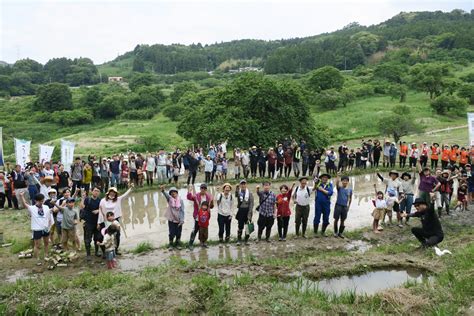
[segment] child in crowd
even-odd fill
[[[351,149],[348,157],[349,158],[348,169],[350,171],[354,170],[353,169],[356,158],[356,154],[354,153],[354,149]]]
[[[201,247],[207,248],[208,232],[208,228],[211,215],[209,208],[209,202],[207,201],[203,201],[198,212],[199,237]]]
[[[222,176],[224,180],[227,180],[228,164],[228,162],[224,154],[224,157],[222,159]]]
[[[462,211],[466,210],[467,208],[467,197],[468,191],[467,184],[465,183],[461,183],[459,187],[457,193],[457,204],[454,210],[455,210],[458,208]]]
[[[144,177],[143,170],[141,166],[137,168],[137,178],[138,178],[137,182],[139,187],[143,187]]]
[[[385,215],[387,215],[389,219],[389,221],[388,225],[390,226],[393,224],[392,219],[392,212],[394,211],[394,207],[395,203],[398,203],[398,198],[397,200],[396,192],[393,188],[389,188],[387,191],[386,204],[386,211],[383,217],[381,224],[386,224],[385,219]]]
[[[111,225],[106,229],[106,233],[102,242],[97,241],[97,245],[98,245],[105,248],[105,252],[107,268],[110,269],[116,268],[117,266],[115,251],[116,244],[115,240],[115,236],[118,230],[118,229],[115,225]]]
[[[385,215],[385,211],[387,207],[387,204],[382,191],[377,191],[376,183],[375,185],[374,183],[375,195],[375,200],[373,201],[375,208],[372,213],[373,219],[374,217],[372,228],[373,228],[373,232],[377,234],[384,229],[379,225],[381,219],[383,219]]]
[[[67,251],[68,249],[68,242],[72,240],[75,244],[78,251],[80,250],[80,245],[78,241],[77,235],[77,231],[76,227],[78,223],[78,215],[77,211],[75,207],[75,202],[76,202],[75,198],[69,198],[63,202],[63,203],[59,208],[62,214],[62,220],[61,231],[62,241],[61,239],[63,249]]]
[[[276,198],[277,208],[277,223],[278,229],[279,241],[286,241],[286,239],[291,211],[289,206],[293,190],[295,186],[294,182],[290,190],[287,185],[284,184],[280,186],[280,194],[278,194]]]
[[[182,231],[182,227],[184,223],[184,203],[182,199],[178,196],[178,191],[174,186],[166,193],[163,184],[160,188],[162,193],[165,197],[168,203],[167,212],[166,210],[165,216],[168,220],[169,234],[169,245],[168,249],[171,250],[174,248],[180,249],[180,240]]]

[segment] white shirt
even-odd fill
[[[49,194],[49,190],[51,189],[51,186],[47,186],[43,184],[41,184],[40,187],[40,193],[44,195],[45,198],[47,198]]]
[[[127,197],[128,195],[131,191],[131,189],[127,190],[123,195],[119,196],[115,202],[112,200],[106,200],[106,198],[102,199],[99,205],[99,209],[98,224],[99,224],[103,223],[106,219],[106,214],[109,212],[113,212],[114,214],[115,219],[120,218],[122,215],[122,210],[121,206],[123,198]]]
[[[297,205],[304,206],[310,205],[311,200],[310,199],[312,189],[307,186],[306,185],[303,189],[301,186],[299,186],[295,189],[294,200]],[[309,190],[309,194],[308,192]]]
[[[393,180],[390,178],[384,178],[383,183],[387,185],[387,190],[391,188],[393,188],[394,189],[396,193],[395,197],[398,197],[398,192],[401,191],[401,182],[399,178],[397,178],[394,180]]]
[[[233,216],[233,200],[232,193],[231,193],[226,197],[224,193],[219,193],[216,197],[216,199],[218,207],[218,214],[222,215],[223,216]]]
[[[31,205],[27,207],[31,218],[31,230],[34,231],[40,231],[45,230],[49,231],[49,229],[54,221],[52,213],[50,209],[47,205],[42,205],[43,212],[43,216],[38,213],[38,207],[35,205]]]
[[[167,155],[163,154],[159,155],[158,154],[157,160],[158,166],[166,166],[167,162]]]
[[[227,148],[226,150],[227,142],[228,141],[224,142],[221,144],[221,149],[224,154],[227,153]]]
[[[419,157],[419,151],[416,147],[415,149],[410,149],[410,157],[417,158]]]
[[[205,170],[203,171],[208,172],[212,172],[213,170],[214,164],[212,160],[207,160],[207,159],[204,161],[205,165]]]
[[[152,157],[148,157],[146,161],[146,171],[153,172],[156,166],[155,159]]]
[[[248,165],[250,161],[249,156],[249,154],[248,153],[244,153],[241,158],[243,166],[244,165]]]
[[[49,170],[43,169],[42,172],[44,176],[52,176],[53,178],[54,174],[54,170],[50,169]]]
[[[375,207],[378,209],[385,209],[387,208],[387,204],[385,200],[381,200],[377,198],[375,201]]]
[[[386,208],[392,210],[395,203],[396,200],[397,202],[397,198],[395,196],[391,197],[392,196],[387,196],[386,199]]]

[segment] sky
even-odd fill
[[[89,57],[97,64],[101,64],[131,50],[138,44],[165,44],[178,43],[187,44],[196,43],[207,44],[238,39],[262,39],[267,40],[309,36],[337,30],[352,22],[358,22],[363,25],[378,24],[403,11],[450,11],[454,9],[462,9],[469,12],[474,6],[474,0],[419,0],[415,1],[399,0],[266,0],[262,1],[239,0],[208,0],[204,1],[190,0],[144,0],[140,1],[110,0],[95,1],[89,0],[34,1],[18,0],[0,0],[0,60],[12,63],[19,59],[30,58],[43,63],[54,57]]]

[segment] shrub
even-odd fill
[[[460,116],[465,115],[467,107],[467,101],[458,97],[450,95],[442,95],[431,101],[431,106],[436,113],[441,115],[448,114],[452,114]]]
[[[177,103],[179,104],[174,104],[170,105],[163,109],[163,111],[162,111],[164,115],[173,121],[178,121],[182,118],[185,113],[186,107],[181,104]]]
[[[74,125],[87,124],[93,122],[93,116],[88,112],[82,109],[77,109],[75,110],[69,110],[57,111],[51,114],[51,120],[57,124],[66,125]]]
[[[151,108],[146,108],[144,109],[136,109],[127,111],[120,114],[119,118],[125,120],[147,120],[152,119],[156,112],[157,111]]]

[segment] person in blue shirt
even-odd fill
[[[352,201],[352,190],[349,186],[349,177],[343,175],[340,180],[336,177],[337,200],[335,205],[333,219],[334,217],[334,237],[344,238],[343,233],[345,228],[344,224]],[[337,225],[340,219],[340,226]]]
[[[316,178],[316,182],[313,190],[317,191],[315,202],[315,215],[313,223],[314,231],[315,236],[318,232],[319,225],[321,218],[321,214],[323,217],[323,221],[321,233],[322,236],[326,236],[325,233],[326,229],[329,224],[330,206],[330,200],[333,193],[333,184],[328,180],[332,177],[328,174],[323,174],[318,178]]]

